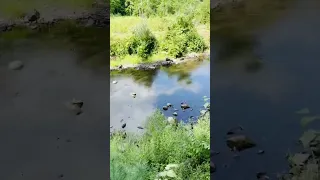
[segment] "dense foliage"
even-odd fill
[[[192,129],[189,124],[178,124],[178,126],[168,124],[163,114],[159,111],[150,116],[146,123],[145,134],[138,136],[131,135],[124,136],[124,133],[118,132],[111,137],[111,180],[135,180],[156,179],[157,175],[159,179],[175,179],[179,180],[192,179],[190,180],[197,179],[205,180],[210,179],[210,117],[209,113],[199,119]]]

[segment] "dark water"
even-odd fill
[[[295,111],[306,107],[310,109],[312,116],[320,113],[319,103],[320,93],[319,77],[320,59],[319,51],[320,43],[320,2],[313,0],[304,1],[290,1],[285,8],[272,10],[279,13],[277,17],[262,26],[256,25],[262,21],[264,16],[270,16],[270,13],[256,15],[257,22],[252,21],[247,23],[245,27],[238,25],[228,27],[230,34],[229,39],[218,30],[211,33],[211,39],[216,39],[214,43],[214,60],[212,68],[212,101],[213,105],[212,114],[212,126],[211,131],[213,139],[213,150],[222,152],[213,158],[218,170],[214,175],[214,179],[221,180],[247,180],[256,179],[256,173],[263,171],[268,173],[271,178],[275,178],[276,173],[287,169],[287,164],[285,156],[288,151],[294,152],[297,148],[296,142],[305,130],[309,128],[319,129],[320,124],[315,122],[304,128],[300,124],[301,115],[296,115]],[[225,144],[225,135],[229,129],[241,124],[246,132],[259,146],[240,153],[240,159],[234,159],[232,154]],[[248,68],[248,63],[259,62],[259,66]],[[267,152],[263,155],[256,155],[259,148]],[[226,169],[223,164],[229,165]]]
[[[133,132],[138,132],[137,126],[143,126],[148,116],[150,116],[157,108],[162,109],[167,103],[171,103],[173,107],[163,113],[167,116],[172,116],[174,109],[178,109],[178,114],[177,118],[180,120],[187,121],[192,116],[196,117],[200,115],[200,111],[203,107],[204,101],[203,96],[210,96],[210,66],[208,60],[180,65],[175,67],[165,68],[156,71],[136,72],[131,72],[119,75],[114,74],[111,78],[110,113],[111,117],[110,125],[115,129],[119,129],[123,123],[127,124],[126,130]],[[183,112],[180,107],[180,102],[187,102],[192,108]],[[130,93],[137,93],[136,98],[131,97]],[[115,80],[119,82],[116,85],[111,83]]]
[[[0,140],[1,144],[0,155],[0,179],[7,180],[29,179],[27,180],[41,179],[52,180],[59,179],[59,175],[63,174],[65,179],[81,180],[94,179],[108,179],[108,158],[109,146],[107,142],[109,135],[109,75],[107,70],[92,69],[102,62],[109,60],[104,54],[107,49],[107,42],[109,37],[109,30],[94,30],[100,38],[104,40],[102,44],[94,40],[95,36],[89,35],[90,31],[81,31],[74,29],[62,28],[60,32],[56,30],[49,34],[56,36],[50,38],[47,33],[34,35],[23,31],[17,31],[1,35],[0,66]],[[67,109],[64,103],[74,98],[84,100],[84,114],[76,116]],[[25,67],[20,71],[9,71],[6,64],[14,60],[24,61]],[[87,48],[84,42],[89,43]],[[72,35],[67,33],[72,31]],[[18,91],[19,95],[15,96]]]

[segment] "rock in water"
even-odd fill
[[[181,103],[181,108],[183,109],[187,109],[191,107],[189,105],[185,103]]]
[[[67,103],[67,105],[66,105],[69,110],[73,111],[76,115],[80,115],[82,113],[82,109],[77,105],[75,105],[71,103]]]
[[[19,61],[14,61],[10,63],[9,62],[8,68],[11,70],[21,70],[24,66],[23,62]]]
[[[82,102],[84,101],[78,100],[73,99],[72,101],[66,104],[67,108],[74,112],[76,115],[79,115],[83,112],[81,108],[82,108],[84,103]]]
[[[167,107],[172,107],[172,104],[171,103],[167,103]]]
[[[168,106],[163,106],[163,110],[168,110]]]
[[[173,113],[174,116],[178,116],[178,113],[176,112]]]
[[[111,83],[116,84],[117,84],[117,81],[114,81]]]
[[[131,95],[134,99],[135,98],[137,94],[135,93],[131,93]]]
[[[82,108],[84,103],[82,102],[84,101],[73,99],[71,103],[74,105],[80,107],[78,108]]]
[[[122,126],[122,128],[125,128],[126,127],[126,123],[125,122]]]
[[[234,149],[234,147],[237,151],[241,151],[255,146],[256,144],[250,139],[244,135],[234,135],[236,136],[229,137],[227,140],[227,146],[232,149]]]
[[[38,21],[40,17],[40,13],[35,9],[34,8],[33,12],[30,13],[25,16],[26,20],[30,22],[34,22]]]

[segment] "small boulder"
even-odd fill
[[[174,116],[178,116],[178,113],[176,112],[173,113]]]
[[[126,127],[126,123],[125,123],[120,127],[125,128]]]
[[[246,149],[254,147],[256,144],[250,139],[246,136],[244,135],[235,135],[233,136],[228,138],[227,141],[227,146],[232,149],[236,149],[237,151],[241,151]]]
[[[183,109],[187,109],[191,107],[189,105],[185,103],[181,103],[181,108]]]
[[[163,106],[163,110],[168,110],[168,106]]]
[[[131,93],[131,95],[134,99],[135,98],[137,94],[135,93]]]
[[[172,107],[172,104],[171,103],[167,103],[167,107]]]
[[[8,68],[11,70],[21,70],[24,66],[23,62],[21,61],[13,61],[9,63]]]
[[[114,80],[112,83],[115,84],[119,83],[118,82]]]

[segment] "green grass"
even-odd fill
[[[168,33],[168,29],[176,20],[176,16],[172,16],[160,17],[156,17],[142,18],[134,16],[111,16],[110,23],[110,41],[111,45],[120,43],[127,40],[133,36],[133,32],[137,25],[144,24],[148,27],[157,40],[159,44],[163,43],[165,39],[166,34]],[[157,51],[156,53],[152,54],[149,58],[145,59],[135,55],[127,55],[120,57],[111,57],[110,67],[115,67],[121,64],[124,65],[133,65],[146,62],[152,62],[160,60],[164,60],[167,57],[171,57],[167,52],[163,51]],[[196,28],[198,34],[203,38],[205,42],[208,47],[210,46],[210,29],[208,25],[195,22],[194,24]]]
[[[173,170],[177,180],[186,180],[184,179],[196,180],[200,179],[203,180],[210,179],[210,117],[209,113],[201,117],[191,130],[190,124],[184,123],[179,123],[177,126],[168,124],[165,117],[160,111],[157,111],[146,120],[145,131],[142,135],[129,134],[123,139],[123,133],[119,132],[114,134],[111,138],[110,146],[111,156],[111,180],[135,180],[156,179],[157,174],[164,171],[166,166],[170,164],[178,165],[178,168],[174,169]]]

